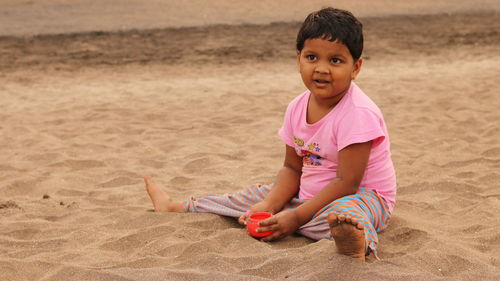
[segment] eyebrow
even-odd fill
[[[342,54],[338,53],[334,53],[332,54],[328,54],[329,57],[340,57],[345,58],[346,56]],[[305,49],[304,52],[304,54],[315,54],[315,55],[318,53],[312,50],[309,50]]]
[[[336,53],[331,56],[333,57],[341,57],[345,58],[346,57],[342,54]]]

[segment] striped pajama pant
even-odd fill
[[[302,235],[315,240],[326,239],[333,239],[331,235],[329,226],[326,219],[328,214],[331,212],[357,218],[364,226],[365,237],[367,248],[367,255],[371,252],[377,257],[376,247],[378,242],[377,232],[383,230],[386,226],[390,217],[388,207],[384,200],[375,191],[365,188],[358,188],[357,193],[337,199],[324,207],[316,213],[310,221],[299,228],[296,232]],[[273,185],[254,184],[243,190],[232,194],[213,194],[197,197],[191,197],[185,202],[183,206],[186,212],[212,213],[224,216],[235,217],[239,217],[245,213],[253,205],[264,199],[273,187]],[[305,199],[293,198],[283,209],[296,208],[306,201]]]

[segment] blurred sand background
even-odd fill
[[[500,276],[500,203],[500,97],[500,1],[300,1],[161,1],[77,1],[51,0],[29,1],[0,0],[0,280],[498,280]],[[287,103],[305,89],[295,67],[294,42],[299,23],[309,12],[328,5],[349,9],[360,17],[365,26],[365,64],[357,82],[383,110],[389,129],[399,186],[396,207],[389,227],[380,234],[380,262],[370,258],[365,265],[336,254],[333,241],[314,241],[296,235],[273,243],[262,243],[248,236],[234,220],[209,214],[183,214],[153,213],[141,177],[148,173],[176,199],[215,192],[233,192],[250,183],[271,183],[283,160],[284,145],[276,135]]]

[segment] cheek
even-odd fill
[[[309,76],[305,74],[305,73],[301,71],[300,74],[301,78],[304,83],[308,83],[306,82],[310,79],[308,79]]]
[[[346,68],[344,69],[341,70],[343,71],[339,71],[337,75],[338,75],[339,78],[342,77],[342,79],[351,80],[355,77],[355,73],[352,68]]]
[[[310,75],[312,73],[313,69],[313,67],[309,64],[300,64],[299,67],[299,71],[301,74],[302,75]]]

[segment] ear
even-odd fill
[[[361,69],[363,63],[363,59],[360,57],[354,64],[353,70],[351,74],[351,80],[355,80],[355,79],[359,73]]]

